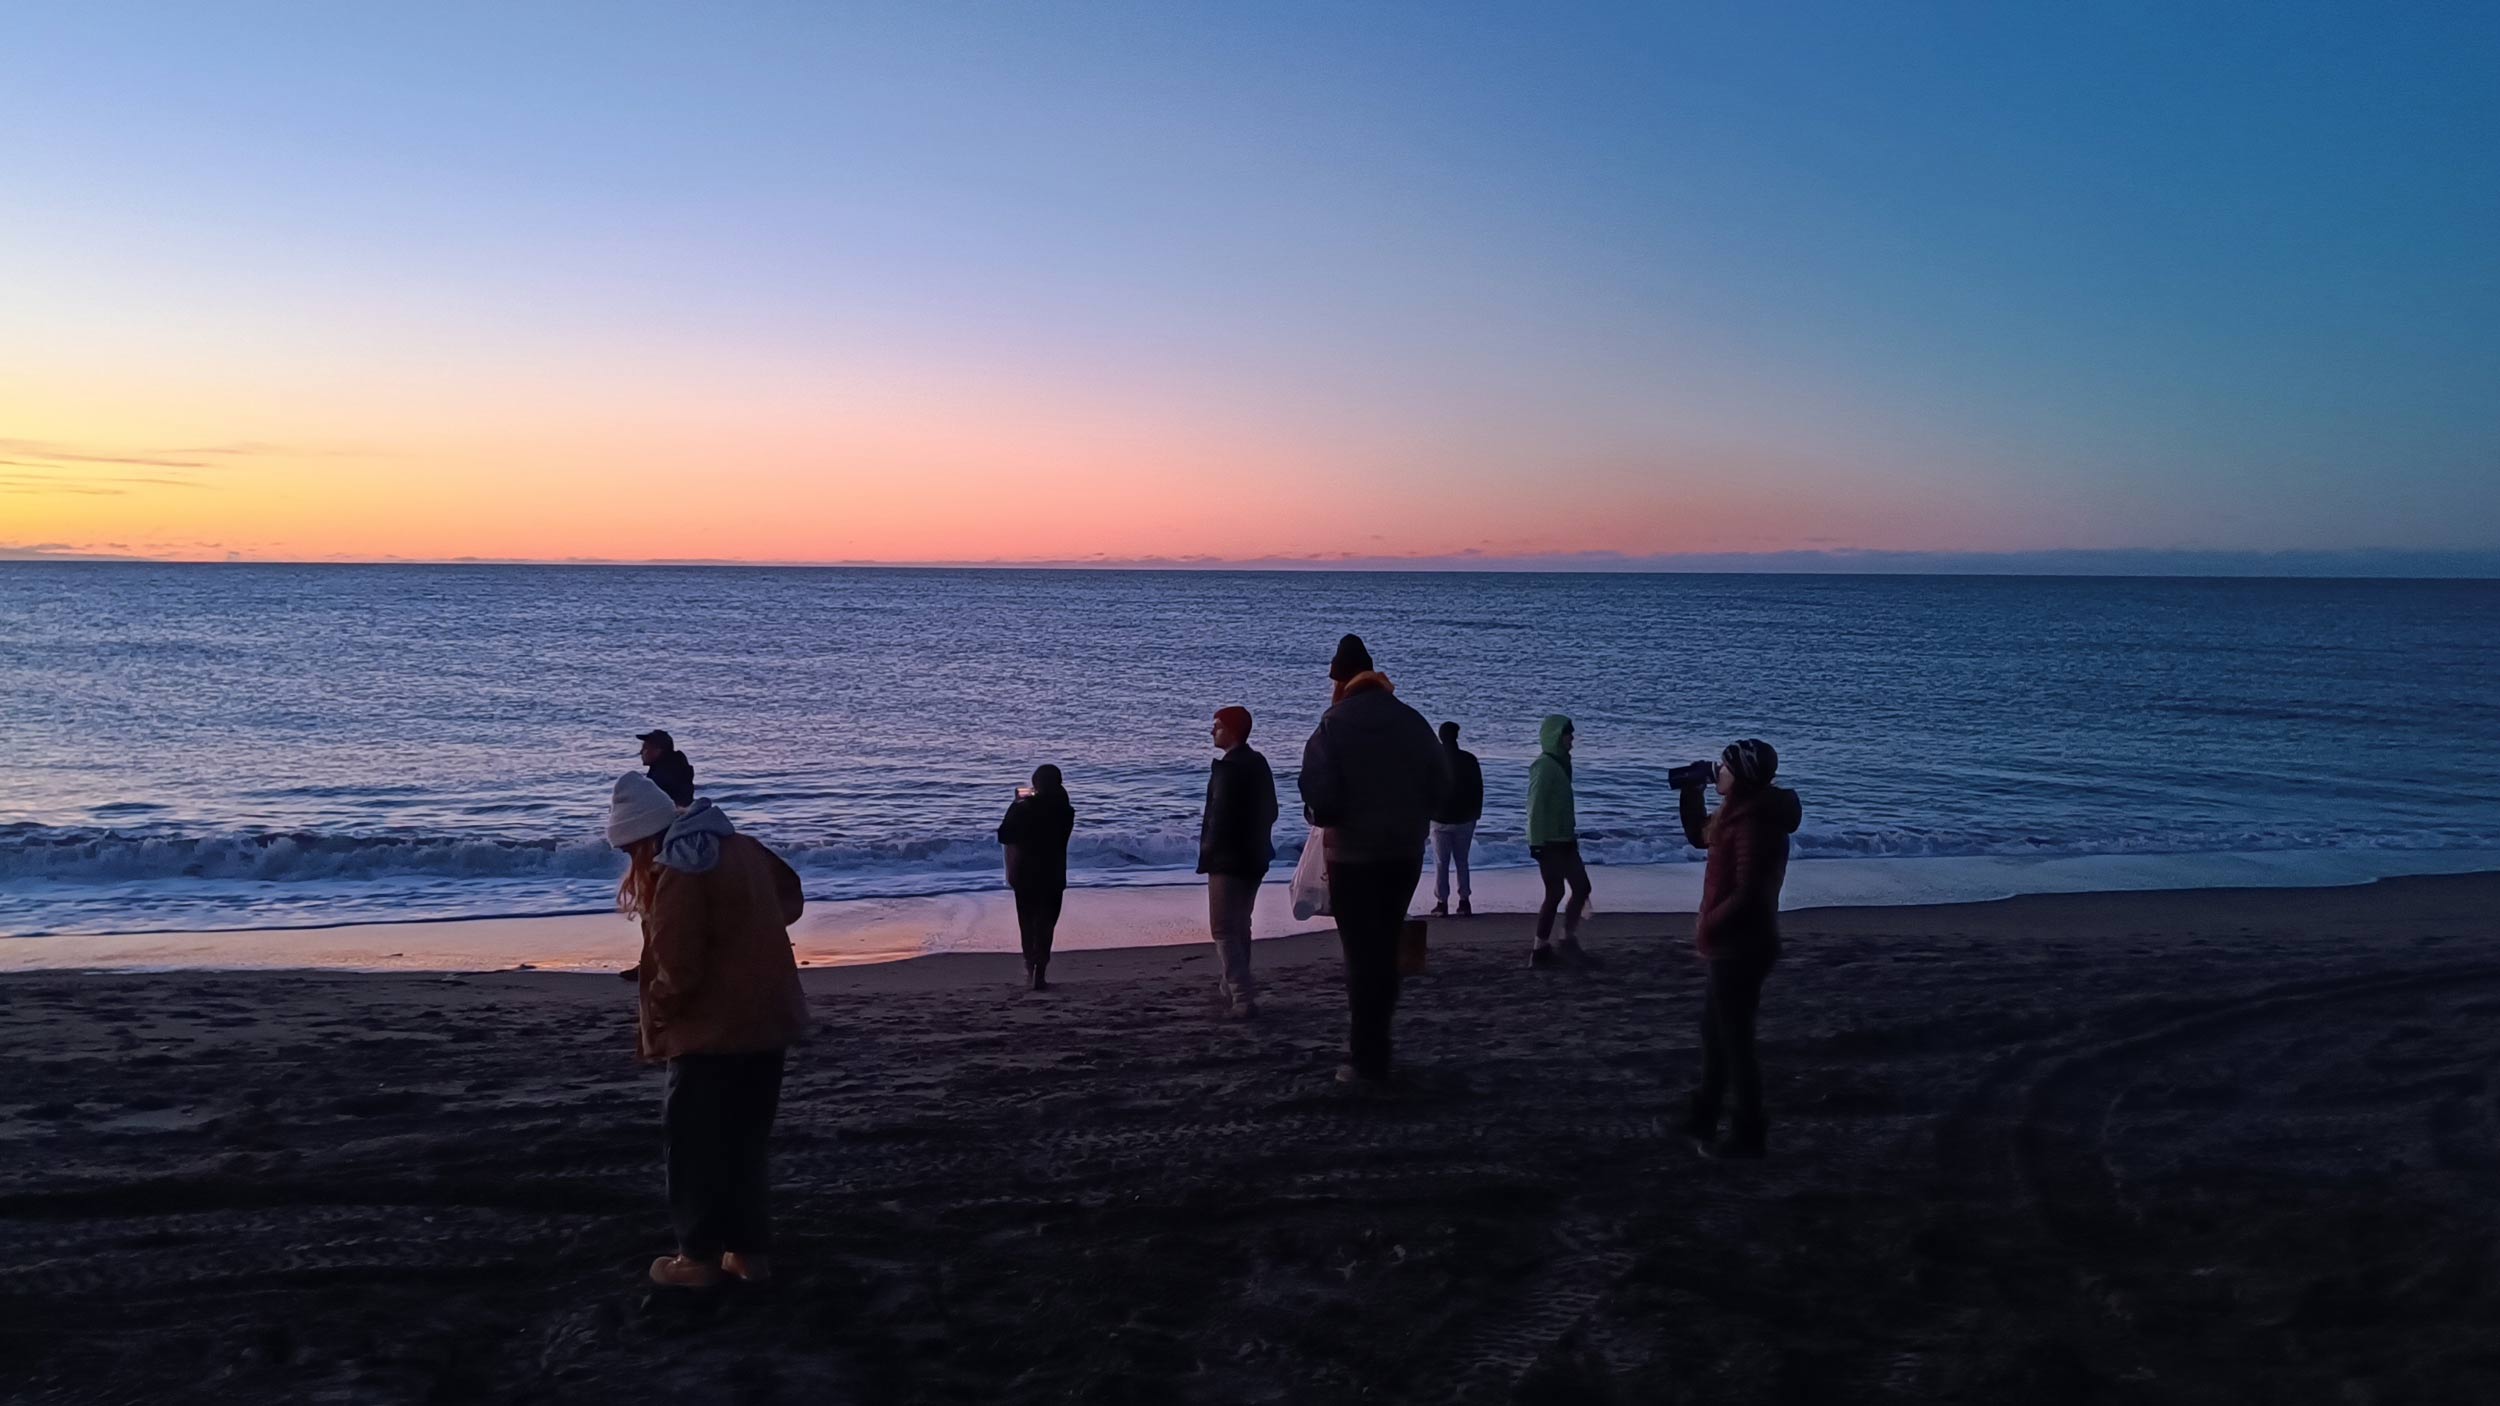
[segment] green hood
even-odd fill
[[[1576,840],[1576,809],[1569,758],[1560,750],[1563,733],[1573,730],[1570,718],[1559,714],[1546,717],[1540,731],[1541,752],[1531,765],[1528,792],[1528,842],[1532,847],[1556,842]]]
[[[1540,730],[1540,741],[1541,751],[1562,757],[1561,742],[1563,734],[1575,730],[1572,721],[1567,715],[1555,714],[1544,718]]]

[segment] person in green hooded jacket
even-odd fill
[[[1540,733],[1541,748],[1529,771],[1527,834],[1531,856],[1537,861],[1545,892],[1538,916],[1530,964],[1541,969],[1567,961],[1581,965],[1595,965],[1578,941],[1578,932],[1593,886],[1578,847],[1571,755],[1576,731],[1569,717],[1558,714],[1544,718]],[[1570,891],[1569,905],[1562,909],[1564,935],[1558,947],[1551,940],[1557,909],[1562,906],[1566,885]]]

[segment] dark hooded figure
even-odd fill
[[[1004,852],[1007,879],[1014,895],[1029,990],[1047,990],[1046,974],[1067,882],[1067,852],[1075,816],[1058,767],[1045,764],[1035,769],[1031,786],[1020,791],[996,831]]]
[[[1778,912],[1792,835],[1801,822],[1801,804],[1795,791],[1771,785],[1779,764],[1775,749],[1757,738],[1729,744],[1716,764],[1715,783],[1723,802],[1716,814],[1708,814],[1698,782],[1679,791],[1680,819],[1690,844],[1708,850],[1695,942],[1706,969],[1701,1082],[1691,1098],[1686,1132],[1706,1155],[1757,1158],[1764,1155],[1767,1129],[1754,1031],[1762,987],[1780,952]],[[1727,1136],[1713,1143],[1724,1103],[1731,1115]]]
[[[690,761],[682,751],[675,748],[671,735],[666,730],[654,730],[637,736],[641,746],[640,756],[648,777],[681,809],[692,806],[694,798],[694,774]]]

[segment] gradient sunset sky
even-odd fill
[[[2500,5],[830,5],[54,4],[11,7],[0,33],[0,549],[251,558],[942,560],[2110,548],[2492,550],[2500,531]]]

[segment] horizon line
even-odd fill
[[[2083,548],[1999,551],[1921,551],[1843,548],[1637,554],[1606,551],[1509,554],[1323,555],[1226,558],[1211,555],[897,560],[817,559],[405,556],[249,557],[230,550],[221,557],[82,550],[60,544],[0,547],[0,561],[146,565],[544,567],[869,570],[1186,571],[1299,573],[1825,575],[1916,575],[2386,579],[2500,579],[2500,549],[2289,549]]]

